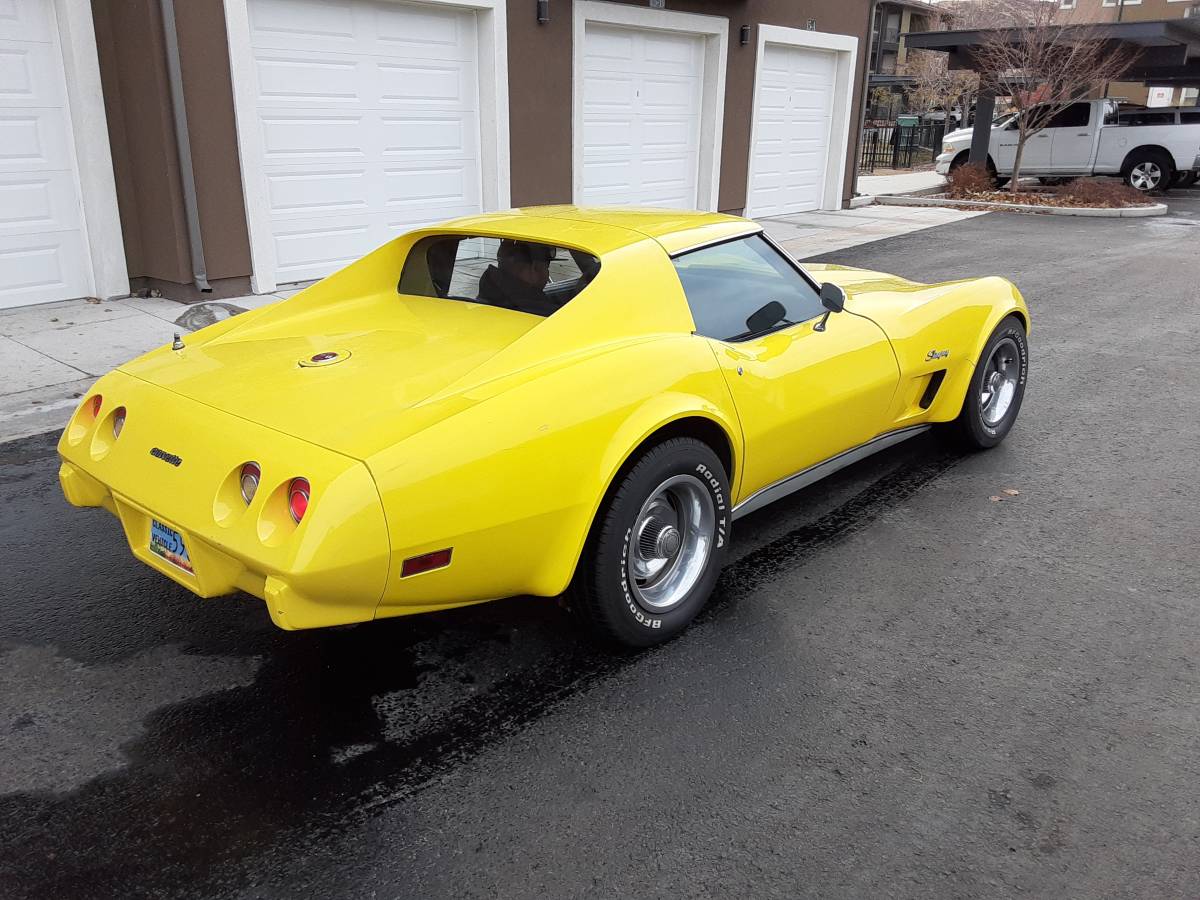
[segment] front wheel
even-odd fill
[[[719,459],[706,444],[691,438],[674,438],[654,447],[634,464],[599,511],[571,587],[571,608],[604,640],[633,647],[645,647],[664,642],[682,631],[703,607],[711,594],[729,543],[730,526],[728,477]]]
[[[1006,436],[1014,424],[1023,400],[1028,372],[1028,345],[1025,330],[1020,320],[1010,315],[1000,323],[990,337],[972,376],[960,416],[950,425],[961,442],[971,449],[987,449],[998,445]]]

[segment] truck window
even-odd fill
[[[1175,124],[1175,111],[1130,110],[1121,115],[1121,124],[1133,126],[1160,125]]]
[[[1180,124],[1195,124],[1200,123],[1200,110],[1193,112],[1180,112]]]
[[[1046,127],[1053,128],[1084,127],[1088,125],[1090,117],[1091,104],[1086,102],[1072,104],[1056,113]]]

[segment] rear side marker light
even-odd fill
[[[448,566],[451,560],[452,548],[448,548],[407,559],[402,564],[401,577],[408,577]]]
[[[296,478],[291,481],[288,490],[288,505],[290,513],[295,522],[299,523],[305,514],[309,504],[311,489],[308,481],[304,478]]]
[[[113,414],[112,430],[114,439],[119,437],[123,428],[126,416],[126,411],[124,407],[119,407]]]
[[[239,481],[241,494],[245,503],[249,506],[254,497],[261,479],[261,470],[258,464],[253,462],[246,462],[241,469]]]

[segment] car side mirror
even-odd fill
[[[820,292],[821,301],[826,311],[820,320],[814,327],[814,331],[824,332],[829,316],[835,312],[840,312],[844,310],[846,296],[844,291],[840,286],[830,282],[826,282],[821,285]]]
[[[838,285],[830,282],[826,282],[821,285],[820,292],[820,296],[823,306],[830,312],[840,312],[844,310],[846,296],[844,290]]]
[[[771,300],[753,313],[746,319],[747,333],[752,334],[760,334],[769,330],[786,318],[787,308],[780,302],[776,300]]]

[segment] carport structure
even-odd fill
[[[1111,52],[1136,54],[1135,62],[1122,78],[1157,86],[1200,87],[1200,17],[1168,20],[1068,24],[1056,26],[1064,42],[1069,42],[1075,34],[1079,40],[1103,41]],[[1018,28],[968,29],[912,33],[904,36],[908,47],[949,53],[949,69],[978,71],[982,76],[995,75],[984,70],[979,58],[981,47],[1007,34],[1015,46],[1022,38],[1022,29]],[[977,102],[969,161],[982,165],[987,159],[996,95],[993,78],[983,77]]]

